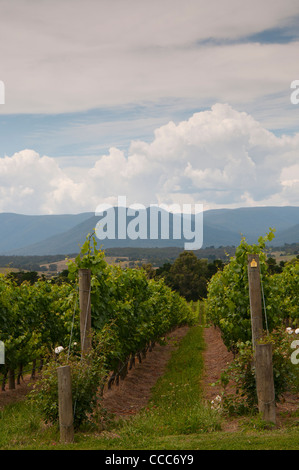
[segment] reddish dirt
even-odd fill
[[[221,374],[233,360],[233,354],[228,351],[222,340],[220,330],[214,327],[204,328],[204,339],[206,346],[204,353],[204,371],[202,383],[204,399],[208,402],[214,400],[217,395],[221,395],[223,391],[222,385],[216,382],[221,378]],[[226,419],[222,424],[222,430],[229,432],[235,432],[238,428],[239,419]],[[233,393],[233,387],[229,384],[228,386]]]
[[[121,417],[129,416],[137,413],[142,408],[146,406],[150,397],[152,388],[164,372],[173,350],[178,346],[178,342],[185,336],[189,328],[187,327],[181,327],[166,336],[167,344],[162,346],[158,344],[148,353],[146,358],[140,364],[137,359],[134,367],[129,371],[125,380],[121,381],[118,386],[113,385],[110,391],[105,388],[104,392],[102,404],[107,411]]]
[[[18,386],[16,383],[16,388],[12,390],[9,390],[7,384],[5,391],[0,390],[0,409],[7,405],[24,399],[29,392],[32,388],[32,381],[30,377],[30,375],[24,377],[24,378]]]
[[[205,400],[212,401],[217,395],[221,393],[222,389],[221,384],[212,385],[210,384],[215,384],[220,378],[222,371],[226,369],[233,359],[233,354],[228,351],[222,340],[219,328],[210,327],[204,329],[204,339],[206,346],[204,353],[204,362],[205,366],[202,384],[203,386]]]

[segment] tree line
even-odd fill
[[[191,251],[182,251],[174,262],[175,263],[166,262],[159,269],[154,269],[151,264],[145,264],[143,267],[150,278],[164,278],[165,283],[188,301],[194,301],[207,297],[207,286],[209,281],[212,277],[219,269],[222,270],[225,264],[222,259],[217,259],[210,262],[206,259],[200,259]]]
[[[223,270],[225,266],[231,259],[227,256],[227,260],[217,259],[211,261],[207,259],[199,259],[193,251],[182,251],[173,263],[169,262],[164,263],[160,268],[154,269],[150,263],[142,265],[150,278],[164,278],[166,284],[178,293],[188,301],[195,301],[207,298],[208,289],[208,285],[213,276],[219,271]],[[265,262],[268,274],[271,275],[282,273],[286,264],[284,260],[277,263],[275,258],[269,256]],[[298,255],[293,259],[299,259]]]
[[[226,253],[226,259],[220,258],[213,259],[209,258],[199,258],[197,252],[189,251],[181,251],[174,260],[168,260],[159,267],[154,267],[151,262],[144,263],[140,266],[146,271],[148,279],[158,278],[164,278],[165,284],[178,293],[188,301],[196,301],[207,297],[208,284],[212,277],[228,263],[230,258],[233,254]],[[11,272],[7,275],[19,285],[26,280],[31,284],[35,283],[40,277],[36,269],[29,270],[28,272],[21,271],[16,273]],[[281,273],[285,265],[284,261],[277,262],[275,258],[269,256],[266,261],[267,267],[269,274]],[[59,283],[66,282],[68,278],[68,269],[52,277],[52,282]],[[30,258],[26,261],[24,257],[16,257],[15,264],[19,265],[18,261],[25,262],[30,269],[30,264],[35,257]],[[51,256],[47,258],[48,262],[55,260]],[[45,261],[45,257],[39,257],[41,261]],[[1,263],[1,258],[6,258],[0,256],[0,265]],[[63,254],[60,259],[64,259]]]

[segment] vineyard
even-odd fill
[[[18,283],[6,276],[0,276],[0,338],[5,346],[5,363],[0,365],[2,390],[14,388],[26,374],[41,376],[30,395],[29,399],[36,403],[46,422],[57,423],[59,417],[57,368],[66,364],[72,367],[72,391],[74,407],[74,425],[77,430],[94,415],[101,424],[105,418],[105,409],[101,407],[100,394],[123,381],[136,362],[141,363],[157,343],[163,345],[167,334],[184,325],[197,327],[200,318],[201,328],[212,325],[220,333],[223,343],[234,359],[219,377],[223,392],[216,409],[203,407],[199,413],[197,398],[191,405],[191,397],[185,395],[181,405],[184,409],[181,427],[183,433],[196,432],[202,429],[217,429],[218,415],[225,416],[252,414],[258,412],[253,352],[247,255],[253,254],[259,257],[263,314],[263,341],[273,346],[273,369],[276,403],[280,400],[287,390],[298,396],[299,391],[298,354],[294,355],[298,363],[290,360],[298,336],[299,314],[299,260],[295,258],[284,266],[281,272],[272,274],[267,264],[266,245],[273,235],[271,230],[267,237],[261,237],[256,245],[249,245],[244,238],[228,263],[221,267],[208,283],[207,298],[198,303],[188,302],[164,283],[164,279],[150,279],[142,269],[122,269],[118,266],[107,265],[103,251],[97,249],[95,238],[88,237],[76,259],[68,262],[68,278],[60,282],[46,280]],[[82,355],[82,334],[79,273],[83,270],[90,271],[90,287],[86,296],[91,313],[91,349]],[[195,342],[182,362],[185,366],[189,361],[196,370],[200,353],[196,341],[196,328],[190,328],[193,332]],[[185,382],[183,388],[194,380],[193,386],[197,395],[199,387],[197,373],[193,371],[189,378],[179,366],[179,358],[175,367]],[[162,394],[160,400],[166,402],[168,410],[176,407],[178,402],[172,403],[167,394]],[[233,395],[228,385],[232,381],[235,388]],[[174,387],[172,378],[166,387]],[[177,421],[180,411],[175,411]]]
[[[221,272],[214,275],[208,286],[208,294],[205,305],[208,319],[214,326],[218,328],[227,350],[232,352],[235,358],[228,370],[222,373],[221,379],[224,389],[231,379],[235,383],[237,394],[231,395],[224,392],[224,403],[230,413],[247,413],[257,410],[257,364],[253,344],[253,318],[251,308],[248,263],[248,258],[251,254],[255,263],[254,256],[259,259],[259,274],[261,313],[261,329],[256,348],[260,345],[270,345],[271,362],[269,366],[273,377],[273,404],[278,403],[286,391],[293,390],[297,395],[299,390],[298,356],[299,312],[299,260],[295,258],[285,266],[281,273],[272,274],[268,269],[266,253],[266,244],[275,236],[271,229],[268,235],[259,238],[258,244],[250,245],[243,238],[234,256]]]
[[[91,248],[91,237],[89,237],[74,262],[69,262],[69,281],[58,284],[40,280],[32,284],[25,282],[20,285],[4,276],[0,277],[0,321],[1,327],[0,336],[5,346],[5,364],[1,365],[2,381],[2,390],[7,380],[10,389],[15,387],[15,380],[19,382],[25,371],[35,374],[35,369],[41,370],[47,364],[43,375],[47,377],[47,371],[57,367],[62,360],[73,365],[75,375],[77,366],[81,381],[90,381],[91,405],[98,386],[102,387],[108,381],[108,387],[124,378],[136,360],[141,360],[157,341],[161,342],[166,334],[177,326],[194,323],[195,313],[186,301],[164,284],[163,280],[149,280],[142,270],[125,269],[107,264],[103,252],[97,249],[95,239]],[[92,365],[80,367],[81,360],[80,335],[80,318],[78,275],[79,269],[89,269],[91,273],[90,299],[92,324]],[[53,409],[51,404],[43,403],[48,419],[57,419],[58,408]],[[77,411],[78,426],[91,409],[88,405],[84,412]],[[82,386],[77,386],[78,397],[82,390]],[[49,382],[45,379],[43,387],[49,387]],[[48,394],[40,393],[42,399]],[[62,350],[58,358],[57,351]]]
[[[206,304],[209,320],[216,326],[220,328],[225,345],[231,350],[235,351],[239,342],[251,341],[251,326],[249,292],[247,265],[247,256],[251,253],[259,256],[263,306],[264,328],[268,333],[274,330],[289,327],[295,329],[299,322],[299,261],[295,257],[293,262],[286,265],[281,273],[271,274],[266,263],[266,243],[272,240],[274,234],[271,232],[264,237],[260,237],[258,244],[250,245],[243,239],[230,261],[223,270],[214,275],[208,287],[208,294]]]

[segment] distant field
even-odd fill
[[[73,262],[74,258],[70,258],[70,259],[61,260],[57,261],[54,261],[50,263],[42,264],[40,266],[41,268],[44,267],[48,269],[52,265],[56,265],[57,267],[57,272],[60,272],[66,269],[68,269],[67,262],[67,261],[72,260]]]
[[[17,268],[4,267],[0,267],[0,274],[6,274],[10,272],[18,272],[21,270]]]
[[[56,260],[54,259],[47,263],[41,263],[39,270],[37,266],[35,269],[30,269],[33,271],[37,271],[39,275],[44,275],[47,277],[51,277],[56,275],[56,274],[68,269],[68,261],[74,261],[74,257],[70,258],[60,259]],[[106,262],[111,265],[117,265],[123,268],[130,267],[132,268],[147,262],[147,260],[143,259],[135,261],[130,261],[129,257],[123,256],[106,256]],[[9,262],[4,266],[0,267],[0,274],[7,274],[10,272],[26,272],[29,270],[23,268],[9,267]]]
[[[275,258],[278,264],[279,264],[280,261],[286,261],[286,262],[291,260],[295,258],[297,256],[293,254],[287,255],[285,252],[281,251],[274,251],[276,252],[271,252],[271,256]]]
[[[118,257],[108,256],[105,258],[107,263],[111,265],[118,265],[124,268],[129,266],[132,267],[132,265],[129,259],[129,257]],[[72,261],[74,261],[74,258],[68,258],[68,259],[57,261],[53,261],[50,263],[41,264],[41,268],[44,267],[48,269],[49,270],[50,265],[56,265],[57,267],[57,272],[60,272],[68,268],[67,262],[71,260]],[[146,262],[146,260],[142,260],[139,262]],[[136,261],[134,264],[137,263]]]

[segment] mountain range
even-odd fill
[[[27,215],[11,213],[0,213],[0,255],[42,255],[71,254],[78,253],[88,234],[93,232],[101,217],[92,212],[87,212],[78,214],[44,215]],[[276,229],[275,238],[272,242],[272,246],[281,246],[299,242],[299,207],[294,206],[276,207],[271,206],[267,207],[254,207],[231,209],[216,209],[203,211],[203,247],[238,246],[243,235],[249,243],[256,243],[259,236],[267,234],[270,227]],[[178,226],[178,217],[183,225],[184,219],[180,214],[174,215],[169,215],[169,232],[170,236],[163,239],[163,231],[160,227],[157,240],[149,238],[150,220],[150,212],[148,208],[142,220],[147,222],[147,236],[143,239],[137,239],[133,240],[127,236],[122,239],[113,239],[97,240],[98,246],[102,246],[103,249],[117,247],[167,247],[172,246],[183,247],[188,237],[178,239],[173,236],[174,225]],[[126,230],[131,225],[136,232],[140,231],[139,217],[126,215]],[[112,222],[112,218],[105,217],[106,229],[111,221],[112,226],[118,234],[118,208],[114,208],[115,228]],[[191,231],[199,227],[193,214],[190,227]]]

